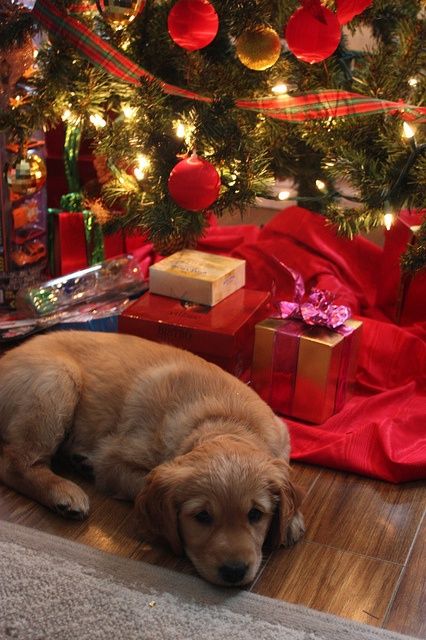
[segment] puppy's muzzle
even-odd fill
[[[246,574],[248,569],[248,565],[243,563],[235,563],[233,564],[226,564],[221,566],[218,571],[221,579],[225,582],[229,584],[236,584],[242,581]]]

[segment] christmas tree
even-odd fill
[[[53,127],[62,120],[67,124],[68,157],[76,155],[82,134],[91,138],[102,185],[101,221],[106,231],[122,227],[142,230],[163,253],[194,244],[207,225],[209,211],[220,217],[226,211],[243,211],[261,196],[286,198],[270,189],[276,179],[294,181],[298,203],[323,215],[348,237],[388,222],[403,208],[424,209],[426,196],[425,109],[426,30],[424,0],[243,0],[126,0],[87,2],[83,0],[38,0],[32,12],[4,0],[1,11],[0,46],[3,52],[18,51],[41,26],[47,33],[38,51],[36,71],[26,82],[30,87],[26,101],[11,94],[8,107],[0,114],[0,126],[22,146],[35,127]],[[414,271],[426,264],[426,222],[415,245],[405,257],[406,267]],[[348,36],[361,27],[372,33],[371,43],[365,51],[352,50]],[[75,180],[70,207],[83,207],[84,196]]]

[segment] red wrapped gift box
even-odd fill
[[[213,307],[194,304],[158,295],[147,293],[124,311],[119,318],[118,329],[119,333],[127,333],[160,342],[164,342],[190,351],[220,366],[227,371],[245,380],[249,379],[253,352],[255,324],[270,314],[269,306],[270,294],[265,292],[241,289]]]
[[[90,262],[89,257],[91,248],[87,244],[84,217],[83,212],[61,212],[50,214],[51,234],[52,238],[51,247],[53,254],[50,267],[51,275],[56,277],[69,274],[89,266]],[[126,240],[124,233],[120,231],[103,237],[104,259],[112,258],[127,253]]]
[[[426,212],[416,212],[402,211],[393,225],[385,234],[382,265],[377,293],[377,306],[382,309],[391,320],[401,325],[408,325],[426,320],[426,267],[414,274],[404,274],[400,265],[401,257],[409,245],[416,243],[416,232]]]

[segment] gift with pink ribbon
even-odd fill
[[[355,376],[362,322],[351,317],[351,310],[347,306],[334,303],[335,295],[329,291],[313,289],[307,296],[301,275],[287,268],[294,280],[294,300],[276,301],[274,315],[256,325],[256,332],[252,373],[252,385],[261,396],[277,413],[319,425],[342,408],[349,394]]]

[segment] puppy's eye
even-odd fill
[[[252,508],[248,513],[248,519],[250,523],[254,523],[258,522],[262,518],[263,514],[260,510],[256,508]]]
[[[212,524],[213,520],[213,517],[205,510],[198,513],[194,516],[197,521],[202,524],[208,525]]]

